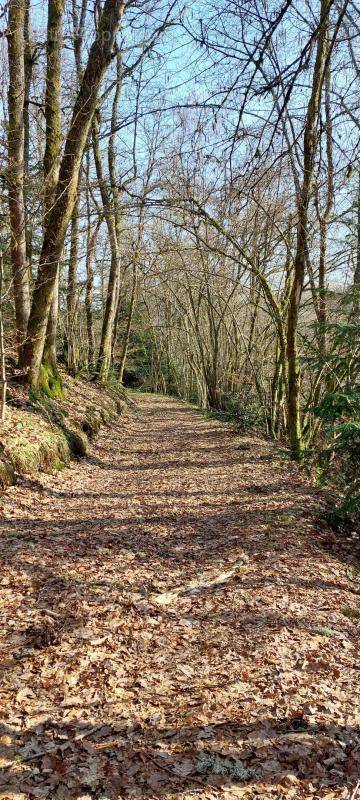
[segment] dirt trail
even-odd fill
[[[99,435],[89,458],[59,474],[12,488],[2,497],[1,550],[2,713],[0,798],[49,798],[53,800],[132,797],[173,798],[356,798],[360,761],[358,662],[360,598],[355,574],[337,552],[333,534],[320,519],[321,496],[275,446],[249,437],[237,437],[229,426],[205,418],[181,402],[161,397],[137,396],[137,409]]]

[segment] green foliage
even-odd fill
[[[125,387],[133,389],[140,389],[143,391],[166,391],[167,394],[178,396],[178,391],[174,373],[172,368],[164,356],[159,356],[153,337],[148,330],[141,330],[133,331],[124,372],[123,381]]]
[[[317,416],[328,421],[334,421],[339,418],[349,415],[360,415],[360,393],[351,388],[347,391],[335,391],[331,393],[327,393],[323,398],[316,410]]]
[[[325,361],[327,391],[314,411],[315,416],[323,421],[322,431],[325,443],[319,455],[320,475],[322,479],[327,478],[342,491],[343,499],[332,515],[334,522],[344,519],[351,521],[360,516],[360,412],[360,383],[359,379],[360,357],[360,315],[355,309],[359,294],[352,290],[343,296],[336,311],[338,316],[336,321],[331,321],[326,327],[327,337],[327,355]]]
[[[244,432],[256,429],[261,430],[264,428],[264,412],[261,407],[257,396],[251,393],[245,392],[232,396],[228,396],[224,398],[222,403],[227,420],[228,419],[235,422],[240,432]]]
[[[60,472],[61,471],[63,471],[66,466],[66,464],[65,462],[60,460],[56,460],[53,465],[53,469]]]
[[[360,473],[360,391],[356,392],[351,388],[348,393],[327,393],[316,412],[325,422],[324,429],[328,442],[319,455],[319,461],[322,466],[320,474],[322,478],[327,477],[343,492],[343,499],[333,514],[333,521],[341,520],[342,517],[351,519],[360,516],[360,481],[358,477]]]
[[[129,349],[123,380],[125,386],[132,388],[140,388],[148,380],[151,373],[151,358],[154,345],[148,332],[135,331],[132,335],[131,342]]]

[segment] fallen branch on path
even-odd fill
[[[156,603],[162,605],[169,605],[176,601],[179,597],[195,595],[206,589],[210,590],[214,587],[224,584],[232,577],[243,569],[248,563],[249,559],[247,555],[243,554],[240,558],[236,560],[230,569],[222,572],[211,578],[201,580],[198,579],[187,584],[176,587],[165,592],[149,594],[143,600]]]

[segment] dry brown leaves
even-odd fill
[[[319,520],[322,498],[295,466],[281,459],[276,447],[252,438],[240,441],[226,425],[204,419],[179,401],[145,395],[138,398],[138,411],[101,433],[89,459],[56,476],[42,476],[42,486],[12,488],[2,499],[1,548],[2,708],[0,798],[22,799],[179,798],[296,798],[349,799],[356,790],[360,761],[358,662],[359,622],[344,615],[344,608],[359,609],[359,587],[346,559],[341,560],[333,533]]]

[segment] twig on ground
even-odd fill
[[[349,799],[350,800],[356,800],[356,797],[358,793],[358,791],[360,787],[360,780],[359,780],[356,785]]]

